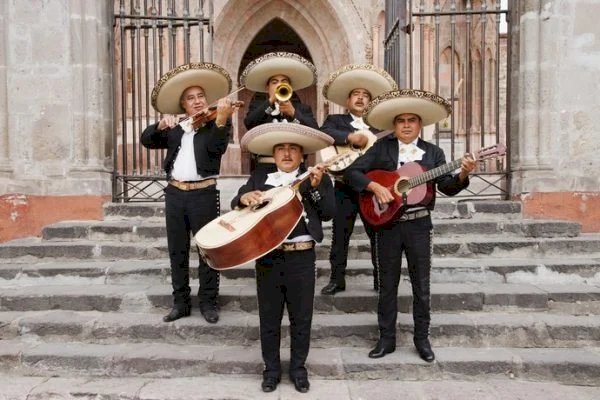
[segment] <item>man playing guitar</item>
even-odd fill
[[[435,359],[429,340],[430,310],[430,277],[432,244],[432,225],[430,213],[435,203],[435,187],[433,187],[433,198],[428,204],[418,204],[405,210],[401,218],[396,219],[377,231],[377,253],[380,287],[378,305],[378,321],[380,337],[376,346],[368,355],[372,358],[379,358],[395,351],[396,343],[397,300],[402,254],[406,253],[413,297],[414,343],[421,358],[430,363]],[[414,162],[429,170],[445,164],[444,151],[439,147],[418,137],[424,126],[436,123],[449,115],[451,108],[448,102],[435,94],[418,90],[405,89],[386,93],[372,100],[365,113],[367,123],[379,129],[393,129],[395,133],[379,141],[347,169],[344,176],[355,190],[372,192],[378,203],[384,205],[394,200],[390,189],[371,179],[365,174],[374,170],[395,171],[405,163]],[[458,174],[447,174],[440,176],[427,185],[435,185],[439,191],[451,197],[469,185],[468,175],[476,166],[475,160],[464,156]]]
[[[319,165],[309,169],[309,179],[300,183],[298,191],[302,198],[303,215],[282,244],[256,260],[256,275],[261,347],[264,365],[262,388],[265,393],[275,391],[281,377],[280,345],[281,337],[281,325],[284,307],[287,307],[290,323],[290,345],[291,349],[289,376],[296,390],[303,393],[307,392],[310,386],[305,365],[309,350],[316,276],[316,260],[315,243],[323,240],[322,222],[332,218],[335,208],[335,202],[332,183],[323,166]],[[270,123],[261,125],[248,132],[242,140],[242,146],[254,154],[272,155],[276,163],[254,170],[246,183],[241,187],[231,203],[232,208],[259,207],[264,200],[265,192],[276,187],[290,185],[295,182],[298,174],[306,171],[303,161],[303,155],[322,149],[332,142],[328,136],[317,130],[295,124]]]
[[[362,153],[372,146],[376,139],[374,135],[379,130],[369,127],[363,120],[363,113],[372,97],[397,88],[395,81],[388,73],[369,64],[352,64],[347,65],[332,73],[324,86],[323,94],[328,100],[346,108],[348,112],[344,114],[332,114],[327,117],[320,129],[329,135],[335,140],[333,147],[336,153],[340,151],[340,146],[348,146],[350,150]],[[353,232],[359,209],[358,204],[358,194],[343,179],[343,170],[334,174],[335,180],[336,213],[333,220],[332,237],[332,242],[329,259],[331,267],[330,282],[321,290],[321,294],[332,295],[345,289],[346,285],[345,278],[350,238]],[[374,281],[373,288],[378,291],[379,284],[377,274],[376,261],[373,251],[376,247],[376,236],[368,224],[364,223],[365,229],[370,239]],[[325,153],[330,148],[321,151]],[[320,158],[328,158],[327,155]]]

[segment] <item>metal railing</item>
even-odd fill
[[[465,152],[472,152],[497,143],[510,144],[509,124],[510,50],[509,1],[505,6],[501,0],[461,1],[386,0],[385,68],[397,81],[400,87],[428,90],[448,99],[452,105],[453,111],[449,118],[423,130],[421,136],[443,148],[449,161],[462,157]],[[458,197],[491,197],[505,199],[509,197],[509,169],[510,153],[504,157],[481,162],[477,171],[472,175],[469,189],[461,193]]]
[[[145,127],[158,120],[161,116],[150,106],[151,92],[156,82],[164,73],[178,65],[190,62],[212,61],[212,27],[213,5],[211,0],[114,0],[114,40],[114,89],[115,97],[113,147],[115,151],[113,171],[113,201],[162,201],[165,176],[162,166],[164,151],[148,150],[138,142]]]

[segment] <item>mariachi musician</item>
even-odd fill
[[[249,105],[244,124],[248,130],[265,123],[294,123],[318,129],[318,124],[309,105],[303,104],[295,91],[308,87],[316,83],[316,69],[311,62],[297,54],[288,52],[271,52],[258,57],[247,65],[240,77],[241,84],[255,93]],[[260,164],[273,163],[272,157],[263,155],[255,155],[255,161]]]
[[[430,312],[430,278],[432,243],[432,223],[430,214],[435,204],[435,188],[448,196],[456,195],[469,184],[468,174],[475,168],[475,161],[466,155],[462,160],[459,173],[441,175],[431,184],[432,200],[427,204],[420,204],[404,209],[402,216],[378,231],[377,256],[379,260],[380,287],[377,312],[380,337],[376,347],[368,353],[370,358],[379,358],[396,350],[397,299],[402,253],[406,254],[413,296],[414,343],[420,358],[431,363],[435,358],[429,340]],[[419,90],[405,89],[385,93],[373,99],[365,112],[365,120],[369,125],[379,129],[394,129],[394,134],[380,140],[346,170],[344,177],[359,192],[367,191],[372,193],[378,204],[384,209],[385,205],[396,200],[389,188],[369,178],[366,173],[373,170],[396,171],[406,163],[417,163],[427,171],[445,164],[445,155],[440,147],[419,138],[422,128],[446,118],[451,110],[450,104],[444,99],[432,93]]]
[[[363,119],[363,112],[368,105],[372,97],[397,88],[395,81],[387,72],[369,64],[349,64],[331,73],[323,88],[323,95],[330,101],[346,108],[348,113],[328,115],[320,129],[335,139],[334,148],[337,152],[348,151],[359,153],[364,153],[377,138],[373,135],[379,131],[367,125]],[[336,215],[333,220],[331,249],[329,258],[331,270],[329,283],[321,289],[322,294],[331,295],[345,290],[346,286],[345,278],[350,238],[353,232],[357,215],[359,211],[358,202],[358,193],[344,181],[342,171],[335,174]],[[363,224],[370,240],[371,248],[371,258],[373,266],[373,289],[378,291],[379,285],[377,274],[376,241],[376,234],[363,219]]]
[[[322,221],[330,220],[334,214],[335,204],[332,182],[321,164],[309,169],[309,179],[302,182],[299,187],[304,212],[285,241],[277,248],[256,260],[256,277],[259,312],[261,349],[264,362],[262,389],[266,392],[274,392],[281,378],[280,345],[282,316],[286,305],[290,322],[291,350],[289,376],[296,390],[303,393],[308,391],[310,386],[305,365],[309,350],[316,275],[316,261],[315,244],[323,239]],[[242,139],[242,146],[252,153],[272,156],[275,163],[254,170],[246,183],[240,189],[231,203],[232,208],[259,205],[263,200],[264,192],[272,188],[291,185],[300,174],[307,170],[303,162],[304,155],[317,151],[331,144],[333,139],[320,131],[297,124],[270,123],[259,126],[249,131]]]
[[[156,111],[164,114],[160,121],[147,127],[141,137],[141,143],[149,149],[166,149],[164,168],[167,175],[168,184],[165,190],[165,214],[173,293],[173,308],[163,319],[167,323],[191,314],[191,289],[189,285],[189,264],[190,236],[219,215],[219,192],[215,184],[220,171],[221,158],[227,148],[231,131],[230,118],[236,107],[226,96],[231,91],[231,80],[228,73],[218,65],[210,63],[191,63],[179,66],[166,73],[157,83],[152,93],[152,104]],[[219,272],[213,269],[200,257],[198,274],[200,283],[198,292],[200,311],[208,323],[216,323],[219,317],[217,300],[219,288]],[[209,111],[208,105],[216,103],[215,111]],[[181,114],[187,115],[183,121],[178,121]]]

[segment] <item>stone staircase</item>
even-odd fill
[[[538,382],[559,386],[553,393],[567,393],[564,385],[600,386],[600,234],[581,234],[577,223],[522,219],[519,203],[495,201],[440,202],[434,215],[435,238],[432,277],[432,321],[431,336],[438,361],[430,365],[420,360],[413,347],[410,286],[405,266],[399,294],[398,351],[376,361],[366,357],[377,338],[376,313],[377,293],[372,290],[369,242],[360,223],[352,239],[346,291],[331,297],[318,293],[328,280],[329,231],[318,249],[318,278],[309,367],[313,385],[308,398],[370,398],[383,387],[396,388],[398,383],[416,380],[446,382],[449,388],[459,383],[490,387]],[[0,244],[0,388],[17,381],[31,389],[8,398],[83,398],[94,398],[92,381],[105,399],[128,398],[184,399],[189,391],[181,387],[199,382],[221,382],[226,386],[219,393],[193,398],[256,399],[267,397],[259,389],[261,362],[254,271],[251,264],[221,273],[221,319],[217,325],[206,324],[195,305],[191,316],[166,325],[160,320],[172,303],[162,204],[106,204],[104,221],[63,222],[46,227],[41,238],[26,238]],[[569,397],[600,395],[597,387],[571,391]],[[279,398],[298,398],[288,384],[278,388]],[[281,358],[288,358],[287,317]],[[192,269],[192,282],[197,284],[197,269]],[[155,386],[153,395],[141,388]],[[64,382],[73,382],[71,389],[65,389]]]

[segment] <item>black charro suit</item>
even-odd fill
[[[354,229],[356,218],[359,213],[358,200],[358,193],[340,178],[335,180],[336,213],[333,219],[332,242],[329,259],[331,268],[330,283],[334,283],[341,288],[345,288],[345,279],[350,238]],[[342,146],[347,144],[346,140],[349,133],[357,131],[351,124],[354,120],[350,113],[329,115],[324,122],[320,129],[334,139],[334,145]],[[371,250],[376,249],[375,236],[368,224],[363,221],[367,233],[371,242]],[[375,255],[372,250],[372,258],[374,282],[374,287],[378,288],[378,282]],[[374,134],[380,131],[370,127],[370,131]]]
[[[189,267],[190,233],[194,234],[210,221],[218,216],[220,211],[219,192],[214,184],[198,190],[184,191],[169,184],[165,189],[165,212],[174,301],[174,306],[178,308],[191,306],[189,279]],[[228,146],[231,127],[229,120],[224,127],[218,128],[212,120],[203,127],[199,128],[193,139],[197,173],[204,177],[213,177],[219,175],[221,158]],[[167,149],[163,165],[169,180],[179,150],[184,132],[179,124],[172,129],[158,130],[158,123],[147,126],[141,137],[141,143],[146,147],[152,149]],[[201,309],[206,307],[215,308],[219,289],[219,273],[210,267],[199,257],[199,273],[200,287],[198,293]]]
[[[261,348],[265,366],[264,377],[279,379],[281,374],[280,351],[281,324],[284,308],[286,304],[290,321],[291,351],[289,376],[293,379],[307,376],[305,365],[309,350],[316,274],[316,253],[313,249],[298,251],[273,250],[256,261],[256,274],[259,309]],[[302,201],[306,215],[297,224],[288,239],[308,234],[317,242],[321,242],[324,237],[321,222],[332,219],[335,209],[335,203],[332,183],[327,175],[324,175],[318,187],[313,190],[308,180],[302,183],[299,191],[302,195]],[[262,168],[253,171],[247,183],[239,189],[237,196],[231,202],[231,207],[243,207],[240,201],[243,194],[256,190],[265,191],[274,187],[265,184],[268,174],[277,171],[275,164],[267,164]],[[300,174],[306,169],[301,164]]]
[[[405,221],[395,221],[381,229],[377,229],[377,259],[380,277],[380,288],[378,306],[378,321],[380,333],[380,341],[389,348],[396,347],[397,294],[400,275],[402,252],[406,253],[413,297],[414,338],[418,340],[426,339],[429,335],[430,315],[430,277],[432,244],[432,226],[430,214],[421,218]],[[399,154],[399,142],[393,134],[376,143],[371,149],[348,168],[344,175],[350,185],[359,192],[364,191],[371,180],[364,173],[375,169],[392,171],[397,169]],[[425,151],[421,160],[417,162],[427,170],[446,164],[443,150],[434,144],[418,139],[417,146]],[[468,179],[461,183],[458,178],[458,174],[446,174],[427,184],[436,186],[445,195],[453,196],[469,185]],[[432,211],[435,204],[435,189],[433,199],[426,207]],[[407,213],[412,212],[408,208]]]

